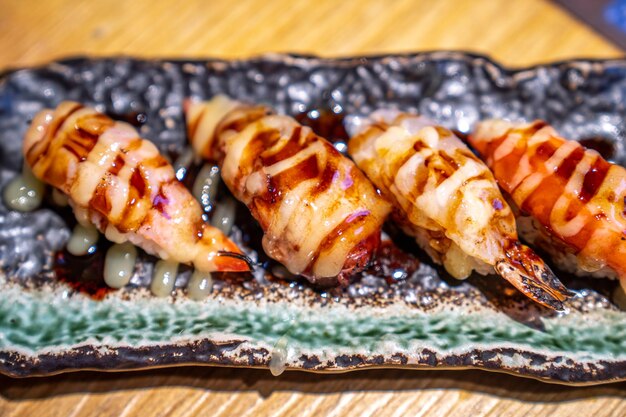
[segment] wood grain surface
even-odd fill
[[[162,1],[158,0],[44,1],[0,0],[0,68],[34,65],[70,55],[129,55],[145,57],[212,57],[241,58],[268,52],[296,52],[335,56],[447,49],[467,50],[487,54],[509,66],[522,66],[576,57],[620,58],[624,53],[547,1],[535,0],[410,1],[266,0],[220,1],[196,0]],[[13,416],[262,416],[379,415],[402,416],[626,416],[626,383],[596,387],[574,388],[540,383],[511,376],[477,371],[419,371],[379,370],[337,375],[318,375],[292,371],[275,378],[268,371],[201,367],[108,374],[88,372],[18,380],[0,376],[0,417]]]

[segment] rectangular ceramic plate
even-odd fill
[[[60,276],[54,258],[69,237],[68,214],[48,206],[28,214],[9,211],[0,204],[0,372],[15,376],[41,375],[79,369],[120,370],[186,364],[267,367],[284,353],[286,368],[319,371],[343,371],[376,367],[431,368],[475,368],[495,370],[561,383],[604,383],[626,378],[626,314],[617,307],[612,298],[615,282],[559,276],[578,293],[567,306],[570,312],[559,315],[530,303],[497,277],[473,277],[463,283],[446,278],[426,260],[410,274],[397,273],[392,262],[377,264],[345,290],[315,290],[300,281],[281,282],[260,271],[244,278],[216,277],[213,291],[205,301],[188,300],[183,288],[190,271],[180,273],[175,294],[168,298],[152,297],[145,287],[155,260],[142,254],[130,286],[120,291],[107,291],[96,281],[101,256],[85,262],[79,276]],[[67,60],[36,68],[12,70],[0,75],[0,183],[2,187],[21,169],[21,139],[33,114],[66,99],[76,100],[137,123],[143,136],[155,142],[168,155],[180,154],[186,145],[182,107],[185,97],[207,98],[222,92],[239,99],[270,104],[283,113],[316,115],[364,113],[383,106],[418,111],[459,132],[468,132],[477,120],[492,117],[515,119],[545,118],[564,134],[596,147],[617,163],[625,162],[626,61],[572,61],[520,70],[507,70],[484,57],[458,53],[426,53],[414,55],[337,59],[275,55],[240,61],[147,61],[128,58]],[[246,233],[250,218],[240,209],[234,235],[249,247],[259,247]]]

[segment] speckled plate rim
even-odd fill
[[[503,374],[535,380],[539,382],[563,386],[584,387],[618,383],[626,381],[624,377],[592,381],[570,381],[522,371],[518,368],[508,368],[494,362],[481,365],[438,365],[414,364],[410,365],[400,364],[385,364],[365,363],[351,367],[327,369],[310,369],[302,367],[286,367],[283,372],[302,372],[325,375],[342,374],[351,372],[375,370],[393,370],[416,371],[422,370],[451,372],[476,370],[498,374]],[[269,359],[264,363],[252,365],[216,359],[215,361],[198,362],[188,361],[165,364],[128,366],[127,362],[123,368],[105,368],[96,366],[64,367],[54,371],[42,373],[23,374],[3,370],[0,374],[17,379],[40,378],[51,377],[62,374],[84,372],[94,372],[117,373],[163,369],[193,366],[254,369],[269,371]],[[62,362],[71,361],[74,356],[102,349],[112,349],[106,346],[83,346],[84,350],[80,348],[71,350],[63,353]],[[13,352],[4,352],[0,357],[0,361],[7,363],[11,362],[17,367],[25,362],[34,360],[30,357],[20,357],[20,354]],[[47,360],[40,356],[34,359],[38,361]],[[623,366],[623,362],[611,365]],[[515,353],[526,353],[515,349]],[[101,357],[96,357],[94,361],[101,360]],[[457,360],[453,356],[447,360]],[[486,351],[487,355],[494,352]],[[231,341],[236,344],[240,341]],[[560,371],[556,368],[555,374]]]
[[[171,62],[193,62],[213,65],[267,61],[298,65],[304,68],[319,65],[352,67],[369,60],[406,60],[416,63],[444,59],[468,61],[512,78],[527,77],[543,68],[563,66],[585,70],[592,66],[617,66],[626,69],[626,59],[572,59],[512,69],[501,66],[484,55],[454,51],[433,51],[414,54],[409,53],[348,57],[326,58],[296,54],[265,54],[248,59],[226,60],[212,58],[206,59],[197,58],[187,59],[138,58],[138,60],[162,63]],[[317,372],[344,372],[360,369],[384,368],[419,369],[480,369],[530,377],[546,382],[563,383],[570,385],[587,385],[618,381],[626,379],[626,360],[613,361],[610,365],[621,369],[617,377],[602,378],[597,369],[589,371],[597,380],[582,382],[546,376],[546,374],[536,374],[484,360],[471,359],[471,364],[467,364],[467,357],[451,355],[447,358],[438,359],[434,365],[423,363],[409,364],[399,356],[396,364],[378,360],[347,359],[348,365],[339,369],[298,366],[287,366],[288,370],[293,369]],[[261,353],[264,358],[253,365],[240,360],[226,359],[216,356],[214,360],[201,362],[159,363],[149,366],[131,366],[120,369],[109,369],[105,366],[72,366],[45,373],[47,375],[69,371],[88,370],[125,370],[188,365],[198,365],[266,367],[269,362],[269,350],[261,348],[257,353]],[[3,350],[0,354],[0,372],[13,376],[20,376],[20,372],[7,372],[7,364],[12,363],[15,369],[25,366],[27,361],[41,361],[46,359],[41,355],[35,358],[13,351]],[[94,364],[99,365],[97,353],[100,349],[113,351],[120,348],[113,347],[109,348],[102,344],[97,346],[88,345],[63,351],[62,359],[70,362],[76,354],[85,355],[84,349],[89,349]],[[83,55],[58,60],[31,68],[40,68],[50,65],[67,63],[79,59],[87,59]],[[24,68],[10,68],[0,72],[1,78]],[[92,59],[137,59],[132,57],[121,56],[97,57]],[[245,347],[249,341],[232,339],[230,343],[236,343]],[[191,343],[213,342],[205,339]],[[516,353],[534,353],[516,349]],[[157,345],[157,349],[167,348],[167,345]],[[56,356],[54,360],[59,361],[60,357]],[[489,354],[494,352],[480,351]]]
[[[574,57],[552,61],[540,62],[529,65],[511,66],[500,64],[488,55],[483,53],[459,50],[428,50],[416,52],[377,53],[349,56],[328,57],[311,54],[292,52],[270,52],[253,55],[247,58],[193,57],[148,57],[140,57],[124,54],[102,55],[93,56],[86,54],[74,54],[53,59],[49,61],[26,66],[14,67],[9,65],[0,69],[0,79],[11,73],[27,69],[40,69],[56,64],[62,64],[80,60],[111,60],[126,59],[140,61],[164,63],[188,63],[209,64],[213,66],[224,64],[242,64],[265,61],[304,67],[318,65],[328,65],[336,67],[352,67],[358,64],[373,60],[382,62],[401,59],[417,63],[439,60],[449,60],[470,61],[478,63],[513,77],[526,77],[528,72],[534,72],[541,68],[565,66],[570,67],[581,67],[585,68],[591,65],[607,66],[612,65],[626,67],[626,54],[620,58],[596,58]]]

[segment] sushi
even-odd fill
[[[290,117],[276,114],[267,106],[245,104],[220,95],[207,102],[188,102],[186,112],[189,137],[194,150],[205,159],[215,161],[220,165],[222,178],[234,196],[245,204],[264,231],[262,245],[268,256],[282,263],[291,273],[305,276],[312,282],[325,285],[334,283],[347,284],[352,275],[364,269],[373,257],[379,245],[382,225],[391,207],[352,161],[337,151],[330,142],[312,132],[310,128],[301,125]]]
[[[139,137],[137,131],[129,124],[115,120],[79,103],[66,101],[53,110],[47,109],[37,114],[25,136],[23,150],[26,162],[36,177],[68,196],[70,204],[79,223],[86,226],[93,225],[111,241],[117,243],[129,242],[162,259],[193,265],[199,271],[249,271],[248,262],[238,247],[220,231],[204,222],[200,206],[190,193],[176,178],[172,167],[152,143]]]
[[[442,264],[453,277],[460,279],[468,277],[473,270],[481,274],[497,273],[534,301],[557,310],[563,310],[563,303],[570,294],[539,256],[518,240],[514,215],[501,193],[493,176],[485,164],[480,161],[463,142],[450,131],[423,117],[391,110],[379,110],[366,117],[350,117],[346,124],[351,137],[348,147],[350,156],[393,205],[392,219],[424,249],[435,262]]]
[[[550,254],[552,259],[559,268],[581,275],[600,277],[619,278],[622,286],[626,289],[626,169],[605,160],[598,152],[585,148],[577,142],[563,138],[553,128],[543,121],[535,121],[531,123],[516,123],[500,120],[489,120],[478,124],[475,130],[469,137],[469,142],[480,154],[493,171],[496,179],[519,209],[518,219],[524,238]]]

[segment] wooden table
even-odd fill
[[[289,51],[334,56],[443,49],[460,49],[489,54],[505,65],[520,66],[575,57],[620,57],[624,53],[550,3],[542,0],[392,1],[313,0],[309,1],[269,0],[221,1],[197,0],[72,1],[64,0],[33,1],[0,0],[0,68],[38,64],[60,57],[80,54],[101,55],[122,54],[151,57],[246,57],[266,52]],[[566,416],[571,415],[626,416],[626,383],[586,388],[567,388],[509,376],[476,371],[419,371],[379,370],[337,375],[317,375],[291,371],[275,379],[268,371],[197,367],[108,374],[87,372],[22,380],[0,377],[0,416],[73,416],[103,415],[134,417],[152,415],[200,416],[287,415],[359,415]]]

